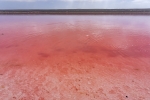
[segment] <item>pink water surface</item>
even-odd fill
[[[0,18],[0,100],[150,100],[150,16],[119,16],[91,15],[70,15],[18,15],[20,16],[12,15],[1,15]]]

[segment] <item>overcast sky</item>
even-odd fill
[[[132,8],[150,8],[150,0],[0,0],[0,9],[111,9]]]

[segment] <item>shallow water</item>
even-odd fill
[[[0,92],[0,100],[39,100],[89,100],[122,100],[126,99],[133,100],[148,100],[150,97],[150,29],[150,16],[124,16],[86,15],[70,15],[20,15],[18,16],[14,15],[10,16],[2,15],[0,17]]]

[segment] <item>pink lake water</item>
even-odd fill
[[[104,15],[48,15],[1,15],[0,18],[0,100],[150,100],[150,16],[124,16],[114,15],[116,16]]]

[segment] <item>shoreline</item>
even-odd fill
[[[150,15],[150,9],[42,9],[44,10],[38,9],[27,9],[29,10],[24,9],[16,10],[18,9],[14,10],[0,10],[0,15],[7,14],[5,15],[13,14],[17,15],[15,14],[48,14],[52,15],[50,14],[63,15]]]

